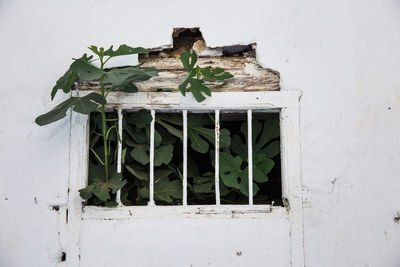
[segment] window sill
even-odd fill
[[[123,206],[111,208],[106,207],[88,206],[83,207],[83,211],[82,218],[85,220],[109,220],[132,219],[155,218],[243,218],[247,219],[278,218],[288,218],[289,215],[287,209],[284,207],[265,205],[190,205],[186,206]]]

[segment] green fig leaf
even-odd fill
[[[104,97],[96,93],[91,93],[83,97],[72,97],[63,102],[50,111],[36,118],[35,122],[40,126],[46,125],[61,119],[65,117],[67,112],[71,107],[75,111],[79,113],[85,114],[87,115],[96,110],[99,105],[106,104],[106,101]]]

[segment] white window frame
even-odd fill
[[[111,208],[92,206],[83,206],[83,201],[79,194],[78,190],[87,185],[89,150],[88,152],[89,136],[89,116],[71,111],[70,155],[70,168],[68,206],[67,266],[78,266],[80,250],[80,227],[82,220],[102,220],[148,218],[246,218],[259,219],[282,218],[290,220],[291,224],[291,266],[304,266],[303,237],[303,226],[300,148],[299,111],[300,90],[287,91],[228,92],[214,92],[211,97],[200,103],[196,102],[194,98],[190,93],[185,97],[179,92],[140,92],[132,94],[117,92],[110,93],[108,97],[108,107],[118,110],[119,120],[119,130],[122,134],[122,110],[129,109],[145,109],[152,110],[151,114],[154,116],[154,110],[182,110],[185,135],[187,111],[195,110],[206,111],[215,111],[217,127],[219,120],[219,111],[228,110],[248,110],[248,118],[251,123],[252,110],[258,110],[270,112],[279,112],[280,118],[281,166],[282,195],[286,207],[263,205],[253,205],[251,197],[248,205],[227,205],[219,204],[218,197],[215,205],[188,205],[184,199],[184,205],[170,206],[156,206],[151,198],[148,206],[123,206],[119,200],[119,193],[117,197],[118,207]],[[118,167],[117,171],[121,172],[121,145],[119,142]],[[73,96],[83,96],[91,92],[85,91],[74,91]],[[150,196],[153,189],[154,179],[150,172]],[[218,192],[218,172],[216,168],[216,192]],[[150,149],[150,158],[154,157],[154,150]],[[187,147],[187,138],[184,138],[184,148]],[[183,195],[185,200],[187,194],[184,189]],[[249,182],[249,193],[253,184]],[[183,186],[187,184],[188,180],[184,179]],[[252,153],[250,145],[248,154]],[[218,149],[216,149],[216,159],[218,156]],[[250,133],[252,125],[248,126]],[[251,172],[248,179],[252,177]]]

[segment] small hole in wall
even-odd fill
[[[181,53],[191,49],[198,53],[199,57],[203,57],[202,52],[211,53],[215,56],[222,57],[256,57],[256,45],[255,43],[244,45],[237,44],[228,46],[214,47],[213,48],[207,47],[206,42],[198,26],[193,28],[174,28],[172,34],[172,46],[162,47],[150,49],[148,54],[140,54],[138,58],[140,64],[151,58],[174,58],[179,59]]]
[[[66,253],[63,251],[61,254],[60,260],[58,261],[62,262],[66,261]]]
[[[201,42],[205,43],[201,32],[199,28],[175,28],[172,35],[173,39],[173,51],[185,51],[191,49],[196,42],[201,43]]]
[[[223,56],[228,57],[239,57],[247,54],[255,57],[255,53],[254,44],[251,44],[247,45],[238,45],[226,46],[222,47],[222,50]]]
[[[180,53],[192,49],[198,52],[206,49],[206,43],[199,28],[174,28],[172,36],[173,38],[173,49],[172,53]],[[219,47],[224,57],[237,57],[242,56],[246,54],[255,56],[255,44],[249,44],[247,45],[235,45]]]
[[[172,35],[173,42],[172,47],[165,48],[161,50],[158,49],[154,50],[150,50],[148,54],[140,54],[138,59],[140,63],[145,61],[149,58],[158,57],[172,57],[178,59],[181,53],[191,49],[193,49],[197,52],[201,51],[206,49],[206,44],[201,32],[198,27],[196,28],[174,28]]]
[[[51,209],[55,211],[59,211],[60,207],[57,205],[53,205],[52,204]]]

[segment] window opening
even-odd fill
[[[102,135],[102,125],[101,114],[96,112],[90,113],[89,140],[89,152],[88,175],[88,184],[94,184],[98,180],[105,181],[103,166],[104,152],[104,145]],[[117,112],[106,112],[107,122],[107,128],[110,129],[108,136],[109,148],[108,155],[110,174],[110,178],[116,175],[118,171],[117,157],[118,149],[118,116]],[[115,200],[104,202],[94,195],[89,200],[88,205],[114,206],[118,203]],[[111,199],[116,199],[116,194],[109,193],[112,195]]]
[[[172,112],[164,110],[141,110],[108,113],[108,127],[118,129],[118,114],[120,114],[122,125],[122,135],[118,135],[116,130],[110,132],[109,141],[111,145],[110,153],[111,173],[118,173],[118,141],[121,137],[121,174],[128,183],[120,190],[120,196],[116,194],[111,197],[116,201],[103,202],[95,197],[87,204],[110,206],[116,205],[120,201],[125,206],[162,205],[268,204],[282,205],[282,197],[280,165],[280,139],[279,114],[248,110],[196,111],[177,110]],[[103,147],[99,131],[101,120],[98,113],[92,113],[90,120],[90,141],[89,184],[102,175],[101,162]],[[248,120],[251,120],[252,146],[248,146]],[[216,138],[219,145],[219,152],[215,148]],[[249,186],[249,177],[254,182]],[[253,165],[251,175],[249,165]],[[253,197],[248,195],[253,190]]]
[[[182,204],[182,186],[183,154],[182,141],[183,137],[182,114],[176,112],[174,113],[158,113],[155,120],[154,127],[154,200],[156,205],[175,205]],[[124,128],[122,142],[123,151],[122,156],[123,173],[129,183],[123,188],[121,201],[125,205],[147,205],[150,199],[149,197],[150,167],[150,137],[152,117],[151,112],[147,110],[142,110],[135,112],[124,112]]]
[[[188,170],[187,176],[188,178],[188,204],[191,205],[212,204],[216,204],[215,187],[215,171],[213,162],[215,158],[215,120],[214,113],[198,113],[190,112],[188,115],[188,146],[187,150]]]
[[[272,204],[272,202],[278,204],[282,203],[281,176],[280,171],[279,114],[252,111],[252,137],[253,173],[253,204]],[[221,204],[249,204],[249,196],[248,198],[249,186],[248,182],[249,176],[249,156],[247,144],[248,128],[248,111],[229,111],[227,112],[221,112],[221,127],[228,130],[230,133],[231,142],[229,146],[221,148],[220,157],[220,175],[222,185],[232,185],[226,189],[222,186],[221,193]]]

